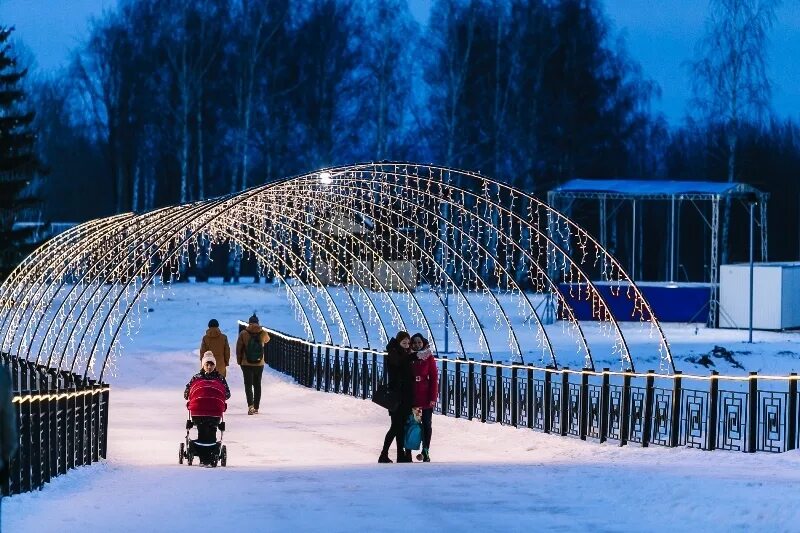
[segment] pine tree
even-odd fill
[[[26,210],[34,208],[40,202],[26,191],[33,177],[40,172],[41,167],[34,149],[36,136],[31,125],[34,118],[34,112],[24,110],[25,92],[21,83],[27,73],[27,69],[19,69],[8,40],[14,28],[0,27],[0,280],[4,279],[33,246],[30,242],[33,228],[15,230],[13,226],[18,217]]]

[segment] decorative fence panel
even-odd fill
[[[798,432],[798,376],[759,376],[754,371],[748,376],[720,376],[715,372],[708,376],[664,375],[623,372],[560,369],[469,360],[444,359],[438,359],[441,392],[434,412],[448,416],[534,429],[539,431],[601,442],[612,440],[625,444],[693,447],[705,450],[722,449],[749,452],[782,452],[800,447]],[[368,399],[379,382],[384,382],[383,353],[351,347],[345,348],[315,344],[268,329],[272,339],[265,349],[269,366],[295,378],[299,384],[323,390]]]
[[[109,386],[72,373],[42,366],[0,352],[0,371],[8,372],[11,377],[13,399],[12,403],[19,431],[19,447],[9,466],[7,479],[2,480],[0,487],[4,496],[22,493],[40,489],[53,478],[66,473],[73,468],[90,464],[106,458],[109,396]]]

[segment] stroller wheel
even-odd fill
[[[183,464],[184,454],[185,447],[184,443],[180,443],[179,448],[179,464]]]
[[[222,467],[225,467],[227,463],[227,453],[226,446],[222,444],[220,455],[220,463]]]

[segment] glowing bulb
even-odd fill
[[[332,183],[333,182],[332,177],[330,173],[326,171],[324,171],[319,173],[319,179],[320,183],[324,185],[328,185]]]

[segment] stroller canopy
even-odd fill
[[[226,393],[224,384],[218,380],[212,379],[198,379],[191,384],[189,395],[189,400],[187,406],[192,416],[202,416],[221,417],[226,408],[226,403],[225,399]]]

